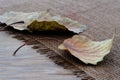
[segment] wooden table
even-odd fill
[[[120,45],[119,43],[120,39],[119,34],[120,36],[119,30],[120,32],[120,20],[119,15],[120,17],[120,1],[118,0],[0,0],[0,14],[1,14],[8,11],[19,11],[30,12],[35,11],[48,10],[48,8],[50,12],[54,14],[57,14],[68,17],[74,20],[76,20],[83,24],[87,24],[90,28],[85,32],[81,34],[83,34],[95,40],[103,40],[109,38],[111,38],[114,30],[115,25],[117,28],[117,32],[114,43],[113,47],[110,54],[105,57],[104,61],[100,63],[96,66],[86,65],[78,64],[82,71],[83,71],[88,75],[96,79],[97,80],[119,80],[120,76],[120,58],[119,60],[120,54],[119,55],[120,49]],[[3,80],[54,80],[62,80],[60,79],[69,80],[78,80],[82,79],[82,77],[78,78],[72,74],[71,70],[67,69],[63,69],[63,67],[61,67],[55,64],[49,59],[44,55],[40,55],[34,50],[30,48],[32,46],[26,46],[19,51],[17,56],[13,57],[11,54],[22,42],[12,38],[8,33],[4,32],[0,32],[0,79]]]

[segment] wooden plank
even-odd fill
[[[12,56],[12,54],[17,47],[23,43],[15,39],[12,39],[10,35],[8,35],[4,32],[0,32],[0,43],[1,41],[0,46],[0,79],[3,80],[41,80],[39,79],[46,80],[62,80],[60,79],[69,80],[67,79],[72,80],[80,80],[80,78],[78,78],[75,76],[74,76],[72,72],[63,68],[58,66],[52,62],[49,58],[45,57],[45,55],[39,55],[35,50],[31,49],[31,47],[30,46],[26,46],[18,52],[17,56]]]

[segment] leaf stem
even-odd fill
[[[17,21],[19,22],[15,22],[8,25],[9,26],[16,24],[24,24],[24,21]]]
[[[18,51],[19,50],[24,46],[27,44],[25,43],[19,47],[14,51],[13,56],[15,56]]]
[[[33,41],[32,39],[28,39],[30,40],[26,40],[24,44],[21,45],[14,51],[13,56],[15,56],[18,51],[23,47]],[[39,39],[35,39],[33,40],[39,42],[39,40],[46,40],[42,38],[37,38]],[[56,39],[54,38],[55,39],[48,38],[45,39],[54,40],[60,41]]]

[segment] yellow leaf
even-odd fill
[[[62,50],[67,50],[74,56],[83,62],[87,64],[93,64],[95,65],[99,62],[103,60],[104,56],[108,54],[109,53],[112,46],[113,41],[114,37],[114,35],[112,39],[109,39],[101,41],[93,41],[85,36],[79,35],[75,35],[71,38],[69,38],[65,40],[64,41],[58,48]]]
[[[21,30],[36,31],[36,30],[40,31],[44,31],[53,30],[51,31],[58,30],[67,30],[71,31],[75,33],[79,33],[82,32],[87,29],[87,26],[85,25],[80,24],[80,23],[69,18],[60,16],[61,15],[52,15],[49,13],[45,11],[37,12],[31,12],[27,13],[23,12],[15,12],[11,11],[11,12],[4,13],[3,15],[0,15],[0,22],[5,23],[8,25],[12,24],[12,25],[11,25],[14,29]],[[12,23],[18,22],[20,21],[24,21],[24,24],[13,24]]]

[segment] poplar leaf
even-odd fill
[[[58,30],[67,30],[71,31],[75,33],[79,33],[82,32],[87,29],[87,26],[85,25],[80,24],[80,23],[69,18],[63,17],[59,15],[52,15],[49,13],[45,11],[39,12],[31,12],[27,13],[23,12],[15,12],[11,11],[11,12],[4,13],[3,15],[0,15],[0,22],[5,23],[8,25],[12,24],[11,25],[14,29],[21,30],[27,30],[32,32],[33,31],[46,31],[51,30],[49,31],[53,30],[51,31]],[[11,23],[19,22],[19,21],[23,21],[25,23],[21,24],[13,24]]]
[[[85,36],[81,35],[75,35],[71,38],[69,38],[65,40],[64,41],[61,45],[60,44],[58,48],[62,50],[67,50],[74,56],[83,62],[87,64],[92,64],[96,65],[98,62],[102,61],[106,54],[107,55],[109,53],[112,46],[113,41],[114,37],[111,39],[109,39],[101,41],[94,41],[90,39]]]

